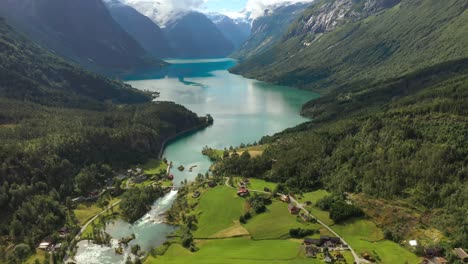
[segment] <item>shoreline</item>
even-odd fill
[[[158,156],[158,160],[159,158],[161,160],[163,157],[163,155],[168,143],[170,143],[175,140],[176,140],[181,137],[193,132],[197,132],[202,130],[212,125],[212,123],[210,123],[207,121],[204,123],[199,125],[192,128],[187,129],[177,133],[174,135],[169,137],[162,142]]]

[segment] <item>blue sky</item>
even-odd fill
[[[247,1],[248,0],[208,0],[203,4],[203,9],[205,9],[210,12],[235,12],[240,11],[245,8]]]

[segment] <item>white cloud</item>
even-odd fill
[[[133,7],[143,14],[149,17],[163,28],[167,22],[181,14],[192,10],[199,11],[203,11],[203,3],[216,0],[120,0],[123,2]],[[315,0],[248,0],[244,9],[242,10],[227,10],[222,13],[234,19],[247,18],[251,20],[264,15],[265,9],[273,9],[276,7],[288,4],[313,2]],[[237,0],[221,0],[224,1],[239,1]]]
[[[288,4],[302,3],[306,3],[316,1],[314,0],[248,0],[248,1],[245,8],[245,13],[249,14],[250,18],[250,19],[254,19],[264,15],[264,11],[267,9],[273,9],[276,7],[282,6]]]
[[[133,7],[143,14],[149,17],[154,21],[161,26],[163,26],[169,21],[174,18],[178,14],[201,8],[203,4],[206,0],[120,0],[123,2]]]

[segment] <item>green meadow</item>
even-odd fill
[[[244,225],[251,235],[253,239],[259,240],[262,239],[280,239],[288,237],[290,229],[294,228],[313,229],[319,229],[321,226],[317,224],[305,224],[297,220],[297,216],[289,213],[287,206],[287,204],[279,201],[274,201],[272,205],[268,206],[266,212],[258,215],[249,220],[246,225]]]
[[[219,186],[212,189],[205,193],[200,197],[199,204],[196,210],[198,221],[198,229],[193,234],[195,238],[207,238],[224,229],[228,228],[234,224],[244,212],[244,199],[237,196],[236,191],[226,186]]]
[[[225,186],[219,186],[203,192],[193,213],[197,215],[198,227],[193,233],[198,251],[192,252],[184,248],[178,243],[173,243],[162,256],[149,256],[145,263],[158,263],[177,264],[181,263],[202,264],[256,264],[261,263],[281,264],[324,263],[322,254],[315,258],[306,258],[301,239],[288,239],[289,229],[294,228],[320,229],[322,235],[330,235],[320,224],[305,223],[295,215],[291,215],[287,209],[287,204],[275,199],[265,213],[255,215],[243,225],[238,223],[239,216],[246,211],[245,199],[237,197],[236,190]],[[363,219],[358,219],[342,224],[333,224],[327,213],[313,206],[317,200],[329,194],[325,191],[321,190],[314,192],[306,193],[297,199],[301,202],[311,201],[313,205],[309,207],[318,218],[327,223],[332,224],[332,228],[346,240],[359,254],[367,252],[375,256],[380,263],[419,263],[419,258],[396,243],[383,239],[382,231],[371,221]],[[256,188],[270,187],[274,189],[274,184],[252,178],[251,183]],[[347,263],[353,263],[351,252],[344,252]],[[321,234],[316,234],[312,236],[317,238]]]
[[[153,257],[149,257],[145,263],[187,264],[185,263],[198,264],[255,264],[259,263],[272,264],[281,264],[324,263],[316,259],[307,259],[301,254],[302,249],[299,241],[281,240],[270,240],[254,241],[247,238],[233,238],[229,239],[220,239],[205,241],[196,241],[200,248],[198,252],[192,253],[178,244],[173,244],[163,256]]]

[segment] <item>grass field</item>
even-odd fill
[[[95,215],[102,211],[102,209],[98,207],[96,203],[80,203],[74,211],[76,217],[78,221],[78,225],[82,226],[83,225],[91,218]]]
[[[45,257],[45,251],[37,249],[35,250],[35,254],[31,256],[27,259],[26,258],[25,264],[34,264],[36,260],[36,258],[39,262],[40,263],[44,263]]]
[[[381,259],[380,263],[387,263],[391,264],[396,263],[419,263],[421,259],[412,253],[394,242],[386,240],[383,240],[383,235],[381,230],[375,226],[373,222],[366,220],[352,220],[344,224],[337,224],[333,226],[333,229],[345,239],[354,249],[359,255],[363,252],[368,252],[374,255],[376,255]]]
[[[195,238],[207,238],[235,224],[235,221],[239,219],[239,216],[244,213],[244,199],[237,197],[235,190],[225,186],[218,186],[203,194],[200,198],[198,207],[196,211],[198,222],[198,229],[193,233]]]
[[[304,224],[296,220],[296,216],[289,213],[287,208],[287,204],[279,201],[274,201],[273,204],[267,207],[267,212],[257,215],[248,221],[245,227],[249,232],[253,239],[279,239],[287,237],[291,228],[296,228],[319,229],[321,225],[315,224]]]
[[[287,240],[272,240],[254,241],[247,238],[234,238],[227,239],[204,241],[196,241],[200,248],[198,252],[192,253],[177,244],[171,246],[165,255],[156,258],[150,257],[144,263],[186,264],[184,263],[199,264],[255,264],[259,263],[272,264],[301,264],[309,263],[316,264],[324,262],[315,259],[306,259],[302,253],[300,242]]]
[[[250,183],[251,184],[247,187],[250,189],[263,191],[265,187],[269,188],[272,191],[276,188],[277,184],[275,183],[267,182],[263,180],[255,179],[251,179],[253,178],[249,179]]]
[[[168,165],[162,161],[160,160],[152,159],[142,166],[143,172],[146,174],[156,174],[160,172],[161,170],[166,171]]]
[[[320,210],[319,208],[315,207],[316,202],[329,194],[327,191],[323,190],[317,190],[317,191],[306,193],[303,194],[302,197],[298,198],[298,202],[304,203],[307,201],[311,201],[312,205],[311,206],[307,206],[306,208],[310,213],[323,222],[328,225],[333,225],[334,221],[329,217],[329,212]]]

